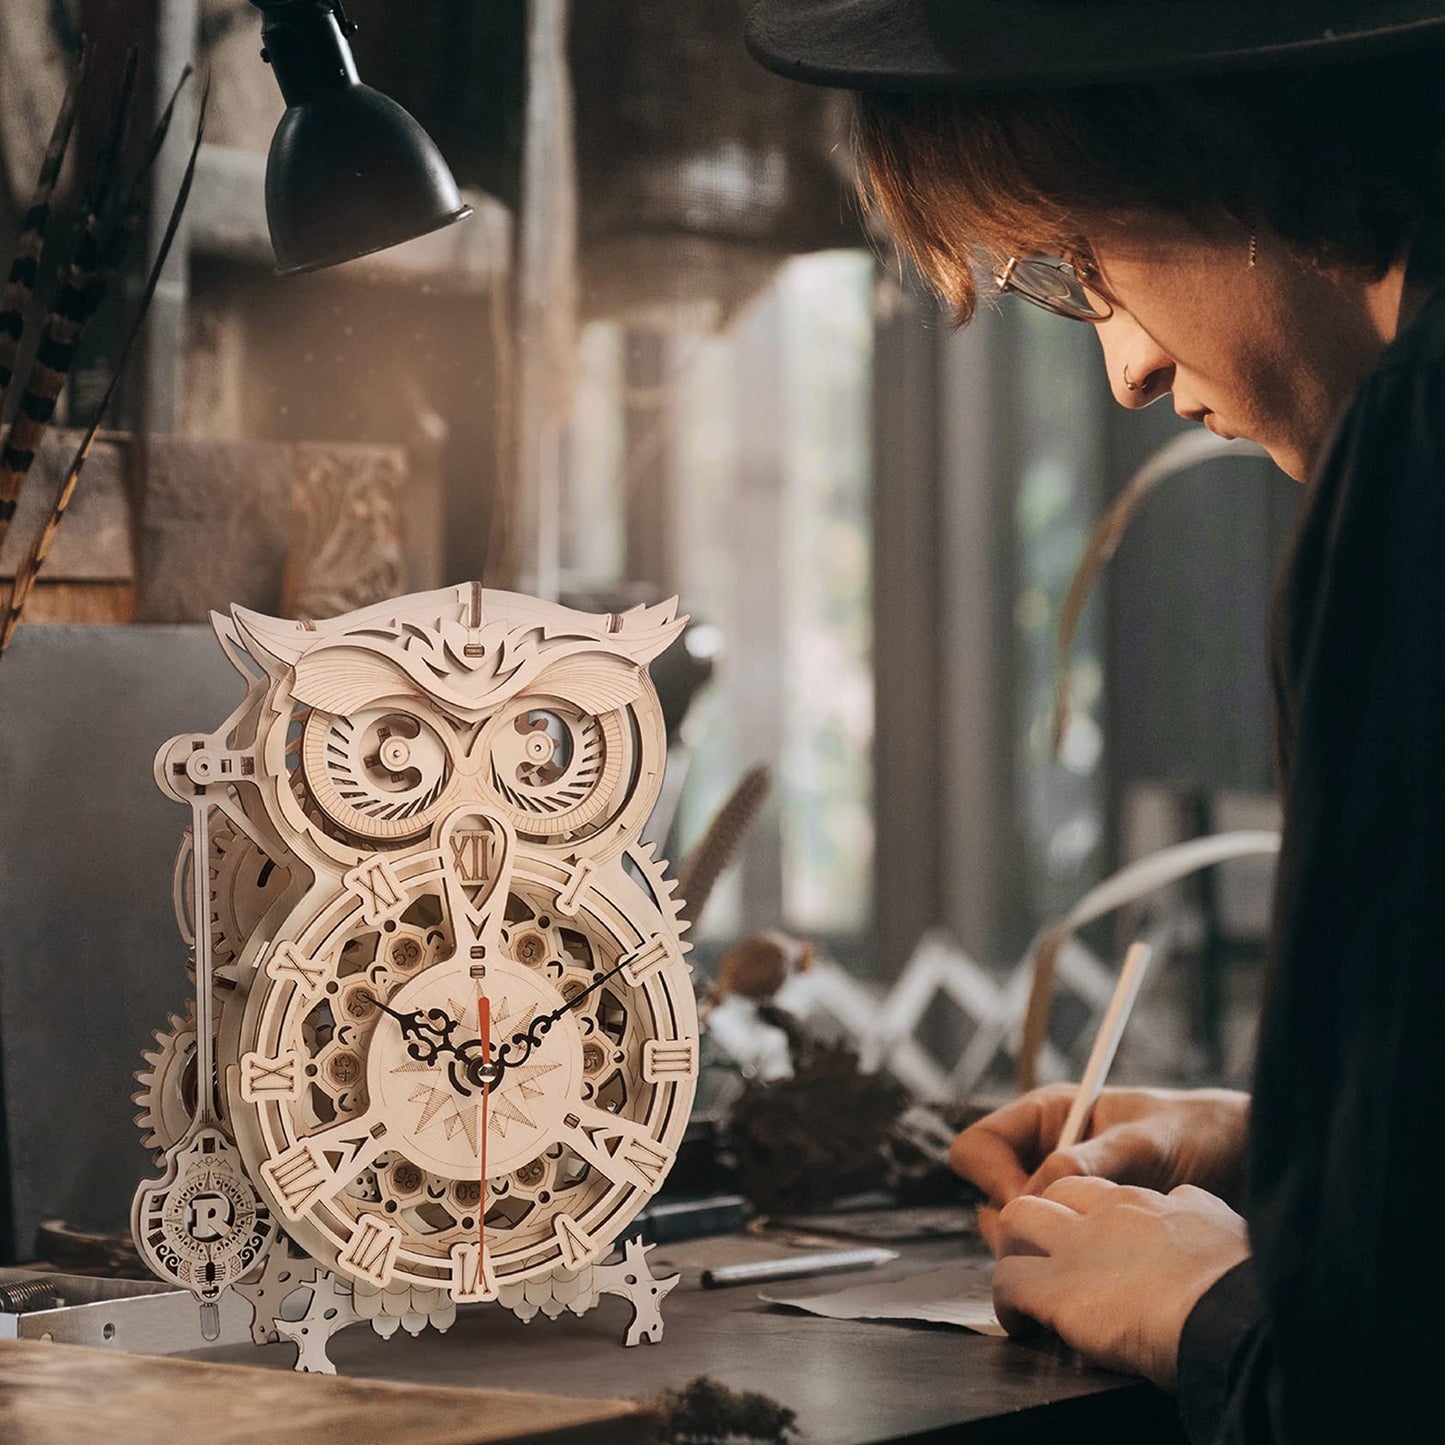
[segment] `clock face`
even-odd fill
[[[665,1178],[692,1107],[698,1056],[696,1009],[672,886],[638,835],[660,788],[666,736],[645,663],[681,630],[670,607],[601,618],[506,594],[461,588],[409,598],[319,625],[282,622],[239,611],[219,628],[237,665],[263,671],[223,732],[202,741],[234,784],[218,797],[217,812],[264,882],[212,907],[228,929],[221,980],[226,993],[216,1057],[223,1117],[262,1203],[285,1233],[325,1268],[370,1285],[448,1290],[455,1299],[487,1298],[499,1285],[600,1260]],[[476,1064],[485,1058],[502,1061],[484,1091]],[[483,1004],[490,1018],[490,1054],[479,1039]]]
[[[367,923],[356,895],[343,893],[282,929],[253,985],[242,1034],[257,1046],[241,1053],[228,1096],[228,1116],[257,1179],[288,1235],[325,1265],[372,1281],[462,1289],[456,1250],[478,1239],[482,1130],[487,1137],[486,1254],[496,1283],[590,1262],[602,1255],[657,1188],[670,1167],[691,1107],[698,1059],[691,984],[665,917],[619,863],[591,881],[566,915],[557,907],[576,871],[534,859],[516,869],[496,948],[483,963],[458,957],[434,874],[396,898],[396,917]],[[494,1043],[526,1054],[483,1094],[452,1049],[421,1059],[392,1013],[434,1018],[457,1049],[478,1041],[478,1000],[486,996]],[[527,1030],[549,1015],[556,1020],[527,1048]],[[633,867],[661,882],[646,854],[633,854]]]

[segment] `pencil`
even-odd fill
[[[898,1258],[898,1251],[885,1248],[868,1247],[786,1257],[771,1260],[726,1264],[702,1271],[701,1282],[706,1289],[738,1284],[766,1283],[854,1270],[879,1265]]]
[[[1137,995],[1151,952],[1150,945],[1137,940],[1127,952],[1115,989],[1101,1023],[1081,1081],[1055,1148],[1070,1148],[1080,1140],[1103,1086]]]

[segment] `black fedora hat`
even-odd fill
[[[831,86],[885,90],[976,89],[1089,84],[1343,59],[1445,42],[1445,0],[761,0],[750,12],[745,33],[750,50],[766,67],[793,78]]]

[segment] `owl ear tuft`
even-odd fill
[[[231,617],[218,611],[210,611],[209,618],[212,628],[223,651],[231,665],[250,683],[269,675],[263,661],[253,656],[239,628]]]
[[[617,616],[618,627],[608,640],[625,649],[630,657],[640,665],[648,664],[664,651],[684,630],[689,620],[686,614],[678,615],[678,598],[674,597],[655,605],[635,607]]]
[[[278,679],[284,676],[318,638],[313,625],[273,617],[233,605],[231,615],[246,652],[270,674]]]

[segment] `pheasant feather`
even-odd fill
[[[11,380],[24,331],[25,311],[35,293],[45,234],[49,224],[51,198],[63,165],[73,127],[85,68],[84,50],[70,79],[45,153],[31,203],[24,216],[14,258],[10,267],[4,292],[0,299],[0,417]]]
[[[112,198],[119,157],[127,127],[134,86],[136,59],[131,51],[101,161],[93,173],[87,191],[75,246],[50,308],[19,403],[0,453],[0,542],[4,539],[26,478],[55,409],[56,403],[72,363],[81,333],[103,296],[105,286],[100,277],[105,246],[102,224]]]
[[[209,86],[201,97],[196,130],[188,160],[162,239],[152,264],[136,316],[104,396],[57,491],[49,517],[20,569],[0,620],[0,655],[7,649],[75,491],[81,473],[138,338],[188,201],[202,140]],[[187,66],[162,117],[144,163],[130,189],[125,211],[116,225],[102,261],[101,271],[117,269],[139,222],[141,185],[168,131],[179,92],[192,72]]]

